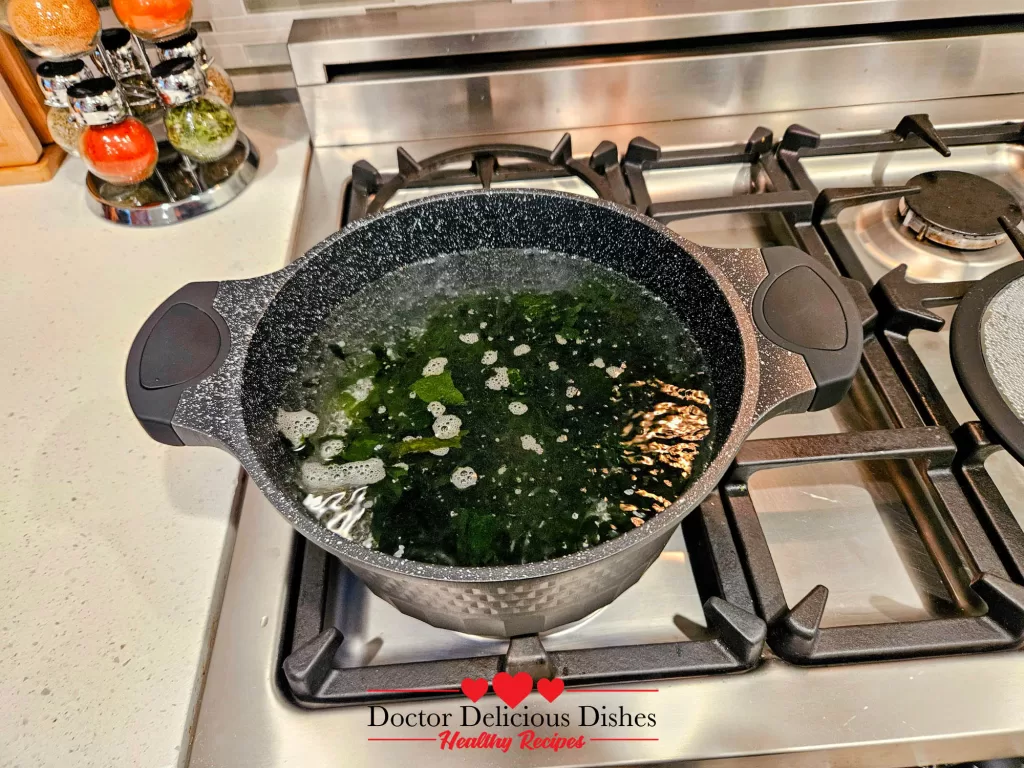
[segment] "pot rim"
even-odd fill
[[[277,274],[286,273],[288,278],[278,283],[278,292],[309,262],[354,232],[394,213],[457,198],[500,195],[530,199],[550,197],[569,198],[574,202],[606,208],[614,214],[628,217],[667,238],[687,257],[694,259],[709,273],[730,306],[743,347],[745,380],[738,410],[727,438],[718,446],[713,458],[685,492],[664,511],[642,525],[614,539],[578,552],[534,563],[496,566],[455,566],[437,565],[394,557],[384,552],[368,549],[331,531],[314,519],[300,503],[282,489],[263,468],[250,444],[248,430],[243,420],[241,443],[227,447],[242,464],[259,489],[292,526],[310,541],[355,567],[429,580],[460,583],[520,581],[544,578],[590,565],[620,554],[653,538],[666,535],[666,528],[674,528],[714,490],[754,425],[760,382],[760,365],[756,330],[744,300],[725,273],[701,246],[685,239],[661,223],[619,203],[553,190],[525,189],[489,189],[457,191],[417,199],[360,219],[323,240]]]

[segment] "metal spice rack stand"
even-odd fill
[[[159,160],[152,176],[141,184],[124,186],[106,182],[90,172],[86,175],[87,203],[90,210],[107,220],[131,226],[163,226],[191,219],[220,208],[238,196],[255,178],[260,160],[258,150],[244,133],[240,131],[236,145],[226,157],[213,162],[200,164],[177,152],[166,140],[158,140]],[[133,102],[120,79],[116,77],[108,53],[100,42],[92,59],[115,81],[126,104]],[[133,34],[131,40],[148,80],[152,80],[149,59],[142,41]]]
[[[239,130],[235,145],[226,156],[211,162],[197,163],[175,149],[162,135],[162,111],[153,81],[149,59],[142,41],[129,31],[128,43],[119,45],[118,50],[130,45],[133,71],[120,74],[113,57],[100,37],[93,52],[77,54],[80,60],[93,63],[93,67],[113,80],[130,113],[144,122],[158,141],[159,156],[156,167],[150,178],[136,184],[122,185],[110,183],[89,172],[86,181],[88,207],[99,216],[111,221],[131,226],[162,226],[190,219],[221,207],[239,195],[254,179],[260,163],[259,153],[249,138]],[[155,107],[148,119],[136,109],[142,105]],[[153,100],[140,102],[140,89],[151,93]],[[141,77],[141,84],[123,82],[129,77]],[[203,55],[203,67],[213,63]],[[203,50],[197,38],[193,36],[199,51]],[[40,4],[39,12],[48,10]]]

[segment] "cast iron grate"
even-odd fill
[[[1024,584],[1024,534],[985,467],[985,460],[1001,447],[992,429],[979,420],[960,424],[908,339],[913,330],[939,332],[945,321],[928,309],[957,304],[974,282],[919,284],[908,281],[905,267],[897,267],[881,279],[874,287],[837,220],[844,209],[918,193],[918,188],[909,186],[825,189],[818,192],[800,162],[800,158],[930,147],[948,158],[952,146],[1024,142],[1024,124],[1017,122],[936,130],[927,115],[906,115],[894,131],[871,136],[824,139],[800,126],[791,127],[778,148],[779,165],[796,186],[817,195],[814,208],[815,227],[843,273],[867,286],[880,313],[876,337],[894,367],[913,406],[897,414],[897,426],[919,423],[941,427],[952,435],[959,449],[952,468],[1013,580]],[[1010,221],[999,219],[1012,244],[1024,257],[1024,233]]]
[[[303,541],[299,542],[300,571],[290,648],[283,664],[283,678],[296,701],[305,707],[323,707],[458,694],[463,677],[491,679],[498,671],[528,671],[534,678],[559,676],[568,687],[742,671],[755,665],[761,656],[766,630],[764,622],[753,614],[753,604],[720,499],[716,492],[683,522],[683,532],[703,606],[709,639],[548,652],[537,634],[510,639],[506,652],[497,655],[356,667],[342,667],[336,660],[345,636],[338,626],[324,626],[325,608],[332,570],[344,567],[320,549]]]
[[[1013,648],[1024,641],[1024,587],[1009,581],[986,536],[972,524],[971,511],[951,471],[957,448],[948,432],[934,426],[747,441],[737,457],[734,468],[722,487],[724,503],[752,583],[756,608],[769,624],[769,645],[776,654],[796,664],[841,663]],[[961,573],[980,573],[970,586],[959,587],[972,593],[989,607],[985,615],[824,628],[820,626],[829,592],[825,585],[818,585],[791,608],[787,602],[747,486],[752,475],[761,470],[846,460],[911,460],[923,468],[923,475],[933,488],[944,512],[962,526],[964,549],[927,547],[938,570],[954,579]],[[927,538],[942,537],[941,522],[931,517],[928,506],[915,504],[909,508],[919,530],[927,533]],[[973,595],[952,596],[968,603]]]
[[[282,680],[298,704],[317,707],[455,694],[463,677],[490,677],[499,670],[529,671],[536,677],[558,674],[570,686],[742,671],[753,667],[762,655],[766,633],[773,652],[796,664],[823,664],[982,651],[1020,646],[1024,637],[1024,535],[985,468],[984,459],[999,447],[981,423],[958,425],[905,337],[914,328],[937,330],[942,322],[925,308],[958,300],[969,285],[916,286],[896,269],[868,296],[871,283],[835,220],[844,207],[913,194],[908,187],[817,190],[800,164],[800,156],[928,147],[947,155],[950,146],[1022,140],[1022,125],[1009,124],[936,131],[925,115],[910,115],[892,131],[876,135],[822,140],[815,132],[793,125],[774,149],[772,132],[758,127],[747,141],[733,146],[664,152],[642,136],[631,141],[621,160],[614,144],[602,142],[586,162],[573,158],[568,133],[553,150],[504,144],[469,147],[417,161],[400,148],[396,174],[383,175],[365,161],[356,164],[344,197],[343,224],[381,210],[403,188],[490,184],[576,176],[600,197],[631,206],[664,223],[730,212],[772,215],[787,243],[799,247],[846,278],[863,315],[866,338],[859,386],[884,406],[887,419],[866,431],[748,441],[723,484],[681,525],[710,632],[706,640],[547,652],[537,635],[511,639],[504,653],[480,657],[349,667],[337,662],[344,636],[338,626],[325,626],[327,590],[340,565],[321,550],[300,539],[288,644],[283,653]],[[845,460],[875,460],[912,467],[897,488],[939,573],[947,574],[954,603],[988,606],[985,614],[845,627],[820,627],[829,589],[821,584],[790,608],[747,489],[750,477],[762,469]],[[764,185],[743,195],[652,203],[644,171],[747,162]]]
[[[708,639],[547,652],[537,635],[513,638],[501,655],[344,668],[336,662],[345,637],[338,626],[325,626],[327,589],[342,565],[306,541],[299,541],[300,564],[290,645],[283,666],[283,679],[296,701],[305,706],[321,707],[458,693],[463,677],[492,677],[497,671],[529,671],[536,677],[558,675],[571,686],[743,671],[754,666],[762,655],[766,624],[753,613],[754,605],[718,494],[713,495],[684,521],[682,530],[701,598]],[[476,146],[442,153],[418,162],[402,149],[398,149],[398,174],[383,175],[366,162],[356,162],[345,196],[342,225],[381,210],[403,188],[469,185],[490,187],[492,183],[573,176],[583,181],[601,198],[632,205],[625,174],[641,172],[641,163],[711,163],[740,160],[754,162],[772,147],[772,135],[760,129],[748,145],[720,152],[676,153],[661,159],[643,156],[644,139],[635,139],[621,165],[616,145],[602,141],[586,163],[572,157],[571,139],[567,133],[553,150],[506,144]],[[652,152],[660,156],[660,150],[647,142]],[[808,222],[812,206],[805,206]]]
[[[897,369],[916,407],[926,423],[940,426],[951,434],[958,448],[957,458],[953,468],[1008,571],[1017,582],[1024,582],[1024,534],[985,467],[985,460],[1000,447],[998,438],[988,424],[978,420],[961,424],[948,406],[917,353],[909,342],[909,334],[915,330],[938,332],[946,322],[928,308],[957,305],[975,282],[915,284],[907,280],[905,267],[899,267],[886,274],[872,290],[872,296],[880,311],[879,338]],[[1008,225],[1012,241],[1024,257],[1024,239]]]
[[[495,182],[518,182],[571,176],[580,179],[602,199],[628,204],[630,199],[619,163],[619,153],[615,144],[605,141],[597,146],[586,163],[573,156],[570,134],[566,133],[552,150],[525,145],[505,144],[479,145],[443,152],[417,162],[402,146],[397,149],[397,173],[384,175],[368,162],[360,159],[353,166],[351,179],[345,191],[341,225],[382,210],[400,189],[430,186],[479,185],[486,190]]]
[[[1008,123],[937,130],[925,114],[905,116],[894,130],[865,136],[840,137],[823,139],[816,133],[802,126],[794,125],[787,130],[776,150],[778,168],[795,188],[814,197],[813,216],[815,228],[843,274],[860,282],[868,289],[873,283],[837,222],[840,212],[851,207],[898,198],[920,191],[914,187],[861,187],[818,190],[800,161],[800,157],[815,157],[895,151],[930,147],[944,157],[951,156],[950,147],[985,144],[1018,143],[1024,141],[1024,123]]]
[[[919,528],[940,535],[928,549],[940,570],[959,569],[971,576],[970,590],[989,607],[986,615],[919,622],[825,629],[818,628],[828,590],[817,587],[792,609],[786,605],[762,537],[750,520],[752,510],[741,479],[762,467],[757,453],[765,448],[752,442],[741,451],[733,477],[726,481],[724,495],[749,565],[759,612],[770,624],[769,643],[775,651],[795,662],[823,663],[975,651],[1019,646],[1023,639],[1024,534],[985,467],[985,459],[999,448],[990,428],[978,421],[960,425],[907,337],[914,330],[940,331],[945,322],[927,308],[956,304],[973,283],[915,284],[907,280],[905,266],[893,270],[874,286],[838,223],[838,214],[846,208],[916,194],[916,186],[817,189],[800,163],[800,157],[875,152],[930,147],[948,158],[951,146],[1024,141],[1024,128],[1020,122],[937,131],[926,115],[909,115],[892,131],[870,136],[824,139],[802,126],[791,126],[777,148],[773,182],[782,185],[787,178],[793,186],[815,196],[812,229],[801,233],[807,239],[819,236],[843,274],[871,289],[871,299],[878,313],[865,346],[863,366],[871,385],[888,411],[890,423],[874,436],[810,438],[817,446],[814,462],[851,458],[882,458],[886,448],[849,445],[850,439],[888,440],[892,458],[916,460],[921,493],[938,500],[939,520],[931,507],[917,503],[918,493],[903,497]],[[1004,224],[1011,240],[1023,254],[1021,232]],[[788,460],[803,462],[807,458],[791,455]]]

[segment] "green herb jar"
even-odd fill
[[[164,122],[168,139],[174,148],[184,155],[201,163],[213,162],[227,156],[234,147],[238,137],[238,126],[232,110],[219,98],[208,91],[204,73],[192,58],[182,57],[165,61],[152,68],[152,76],[165,107]]]
[[[178,151],[200,162],[210,162],[218,160],[230,153],[236,143],[238,135],[237,123],[229,107],[216,96],[205,95],[186,103],[167,109],[164,118],[168,139]]]

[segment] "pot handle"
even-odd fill
[[[817,411],[834,406],[845,396],[859,367],[863,345],[862,321],[856,303],[838,276],[815,259],[795,247],[780,246],[760,249],[768,274],[757,286],[750,303],[751,316],[760,333],[774,344],[803,357],[814,383],[814,391],[806,410]]]
[[[156,441],[180,447],[186,443],[171,424],[183,391],[217,370],[226,358],[231,346],[229,329],[223,318],[212,306],[221,283],[215,282],[190,283],[173,294],[152,313],[138,333],[130,349],[126,370],[126,388],[132,410],[148,434]]]
[[[704,247],[704,251],[726,274],[747,305],[751,319],[762,337],[758,339],[761,379],[757,421],[781,412],[815,411],[832,407],[845,396],[859,367],[863,343],[862,319],[856,303],[839,276],[800,249],[790,246],[733,250]]]

